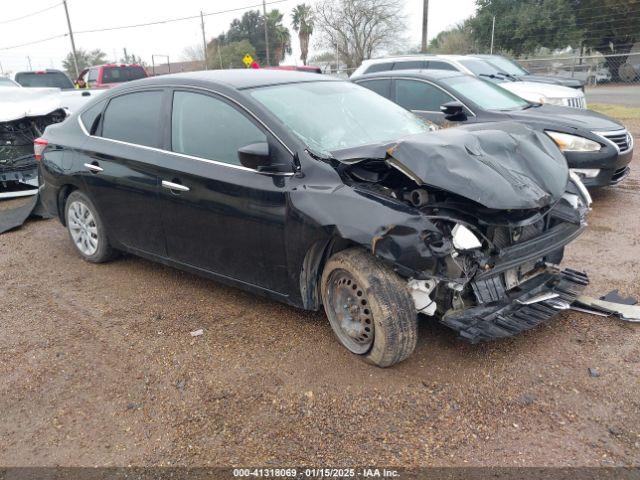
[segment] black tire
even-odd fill
[[[357,248],[351,248],[334,254],[325,265],[321,281],[321,294],[324,307],[332,328],[338,339],[347,349],[361,356],[367,361],[380,367],[389,367],[405,359],[414,351],[417,340],[417,314],[414,303],[405,281],[390,268],[364,250]],[[351,290],[356,303],[341,305]],[[366,327],[372,327],[369,332]]]
[[[89,198],[81,191],[75,190],[67,197],[65,205],[65,221],[70,238],[76,249],[83,259],[92,263],[101,263],[106,262],[114,258],[116,253],[109,243],[105,226],[95,206]],[[87,209],[90,215],[91,221],[85,226],[83,235],[85,239],[91,238],[91,244],[77,240],[79,223],[76,221],[79,205]],[[95,240],[95,250],[92,248],[84,249],[80,245],[84,244],[85,246],[92,247]],[[93,232],[95,228],[95,233],[89,233],[88,227]]]

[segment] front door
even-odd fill
[[[291,164],[292,158],[282,145],[241,109],[225,99],[212,94],[185,90],[177,90],[173,93],[170,140],[170,148],[174,153],[168,158],[160,175],[161,187],[160,191],[163,226],[167,244],[167,252],[170,259],[223,276],[277,292],[286,292],[287,272],[284,239],[287,210],[287,193],[293,173],[265,174],[240,165],[237,149],[253,144],[268,142],[271,157],[274,162]]]

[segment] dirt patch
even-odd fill
[[[542,327],[512,339],[472,347],[457,340],[453,332],[430,322],[421,323],[417,350],[410,359],[386,371],[369,366],[337,345],[324,314],[301,311],[131,256],[101,266],[80,260],[58,220],[29,222],[24,228],[0,236],[0,459],[1,465],[372,465],[637,465],[640,461],[640,326],[571,312]],[[597,192],[588,231],[568,248],[565,264],[587,270],[593,280],[587,292],[596,294],[616,288],[640,298],[640,184],[640,162],[636,153],[632,174],[622,185]],[[640,121],[629,126],[640,139]],[[205,334],[193,338],[189,332],[202,328]]]

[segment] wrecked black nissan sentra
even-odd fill
[[[550,138],[517,124],[486,124],[435,132],[418,117],[363,87],[315,74],[261,70],[235,70],[170,75],[132,82],[109,91],[62,124],[48,127],[36,148],[40,164],[42,202],[66,227],[79,254],[90,262],[104,262],[122,250],[205,276],[306,309],[324,308],[337,338],[349,350],[380,366],[389,366],[408,357],[416,345],[418,316],[436,318],[472,343],[507,336],[532,328],[567,308],[588,282],[583,272],[558,268],[565,246],[583,231],[590,198],[577,176],[570,177],[564,157]]]

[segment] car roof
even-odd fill
[[[231,69],[227,70],[215,70],[188,72],[158,76],[132,82],[128,84],[151,84],[174,83],[187,85],[191,83],[196,83],[202,85],[222,85],[239,90],[243,89],[294,83],[328,81],[344,81],[344,80],[315,73],[285,70],[267,69]]]
[[[397,70],[383,71],[360,75],[356,78],[354,78],[354,81],[372,78],[387,77],[391,76],[395,77],[399,76],[421,78],[436,81],[449,78],[464,76],[471,76],[462,72],[451,70],[423,69],[406,69],[401,70]]]

